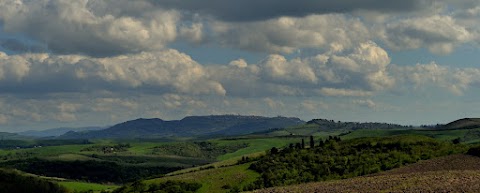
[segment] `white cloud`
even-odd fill
[[[247,64],[243,59],[232,61],[229,65],[219,66],[211,66],[207,68],[212,79],[216,80],[222,84],[229,96],[248,96],[265,97],[282,95],[287,96],[297,96],[326,95],[362,96],[373,95],[375,91],[381,91],[393,87],[395,83],[394,78],[390,76],[387,68],[390,62],[387,52],[372,42],[367,42],[358,45],[358,47],[341,52],[337,52],[327,51],[323,54],[310,57],[287,59],[285,56],[274,54],[268,56],[257,64]],[[318,90],[322,88],[326,88],[320,91]]]
[[[179,29],[179,36],[184,39],[185,39],[190,42],[194,43],[198,43],[197,44],[202,42],[204,38],[204,27],[203,23],[197,22],[198,23],[194,23],[189,26],[181,26]]]
[[[270,109],[275,109],[284,108],[285,106],[286,105],[282,102],[278,100],[275,100],[271,98],[266,97],[268,98],[264,98],[263,101],[267,104]]]
[[[366,100],[354,100],[352,101],[354,105],[355,104],[360,106],[364,106],[367,107],[371,109],[375,109],[377,105],[372,100],[368,99]]]
[[[304,109],[314,113],[317,112],[325,110],[329,108],[329,105],[323,102],[319,101],[307,100],[305,100],[301,102],[301,106],[303,110]]]
[[[361,97],[372,96],[373,94],[374,93],[370,91],[356,90],[345,89],[329,88],[323,88],[318,91],[318,92],[323,95],[326,96],[340,96],[357,97]]]
[[[337,47],[339,51],[353,47],[356,43],[368,40],[369,34],[368,30],[359,19],[351,18],[338,14],[328,14],[326,15],[313,15],[301,18],[285,17],[262,21],[254,22],[237,23],[215,22],[212,23],[213,39],[222,45],[253,51],[260,51],[270,53],[292,53],[303,48],[320,49],[327,50],[333,47]]]
[[[105,56],[152,50],[158,50],[177,38],[177,26],[180,16],[176,11],[156,9],[144,1],[134,3],[126,1],[122,3],[103,3],[96,1],[80,0],[76,1],[58,0],[38,0],[34,1],[18,0],[7,0],[0,3],[0,18],[3,22],[3,30],[9,33],[25,34],[37,41],[47,44],[49,49],[61,54],[86,54],[96,56]],[[127,5],[143,9],[143,13],[138,12],[134,14],[136,10],[128,9]]]
[[[114,98],[110,97],[102,97],[95,100],[95,106],[91,108],[93,111],[98,112],[107,112],[111,111],[116,107],[121,107],[127,109],[131,111],[136,110],[139,106],[138,102],[135,101],[131,99]]]
[[[28,74],[30,69],[28,61],[23,58],[19,56],[14,56],[10,57],[5,54],[6,53],[0,52],[0,81],[2,80],[19,81],[23,78]]]
[[[452,52],[455,46],[467,42],[473,38],[472,34],[468,31],[466,27],[459,24],[458,23],[455,18],[447,15],[432,15],[434,16],[425,17],[404,19],[397,22],[388,23],[383,31],[381,31],[381,37],[389,47],[399,50],[410,49],[417,49],[423,47],[428,48],[432,53],[439,54],[448,54]]]
[[[238,60],[234,60],[229,63],[230,66],[235,66],[239,68],[246,68],[248,66],[247,62],[243,59],[236,59]]]
[[[333,54],[322,54],[308,59],[312,64],[315,71],[321,82],[324,81],[345,88],[350,87],[350,89],[355,88],[361,88],[369,90],[382,90],[390,88],[395,84],[394,79],[388,74],[387,67],[390,63],[390,59],[387,52],[373,42],[365,42],[367,43],[362,43],[351,52],[353,53]]]
[[[4,55],[0,61],[0,87],[4,88],[2,92],[69,92],[105,90],[113,91],[135,89],[143,90],[147,89],[151,92],[160,92],[173,91],[181,93],[200,94],[212,94],[225,95],[225,90],[221,84],[208,78],[208,74],[204,67],[193,60],[187,55],[174,50],[165,50],[160,52],[150,53],[143,53],[104,58],[91,58],[86,56],[70,55],[28,54],[9,56]]]
[[[262,61],[258,64],[265,74],[266,77],[274,81],[279,81],[303,83],[316,83],[318,80],[313,70],[310,66],[299,59],[294,59],[289,61],[284,57],[280,55],[271,55]]]
[[[432,86],[438,87],[446,89],[452,93],[458,95],[462,95],[472,86],[478,85],[480,82],[480,69],[476,68],[455,68],[446,66],[442,66],[435,63],[431,63],[429,64],[418,64],[414,66],[392,66],[392,72],[396,78],[400,81],[402,81],[404,85],[413,85],[415,89],[425,89]]]
[[[2,114],[0,114],[0,124],[6,124],[8,121],[8,119],[6,115]]]

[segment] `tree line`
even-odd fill
[[[63,187],[53,182],[42,179],[37,177],[31,176],[26,175],[14,170],[8,169],[0,169],[0,193],[34,193],[32,192],[39,193],[67,193],[68,191]]]
[[[306,148],[304,139],[301,142],[281,150],[273,148],[267,154],[249,167],[262,175],[259,179],[245,188],[245,190],[251,190],[261,188],[294,184],[316,181],[349,178],[383,171],[399,167],[403,165],[435,157],[447,155],[455,153],[463,153],[467,150],[465,145],[459,144],[456,145],[450,142],[442,142],[428,137],[418,136],[393,136],[395,137],[375,138],[365,138],[343,141],[338,137],[330,137],[324,141],[320,140],[316,146],[312,136],[310,139],[310,148]]]

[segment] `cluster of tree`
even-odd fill
[[[306,147],[306,143],[304,139],[302,139],[301,142],[294,144],[293,143],[289,144],[288,148],[291,149],[305,149]],[[319,146],[323,146],[330,141],[334,141],[339,142],[341,141],[341,138],[337,136],[330,136],[324,141],[320,139],[319,142],[318,146]],[[309,143],[309,148],[312,148],[317,147],[317,145],[315,145],[315,141],[313,136],[310,136]],[[270,151],[271,154],[275,154],[279,152],[279,150],[275,147],[273,147]]]
[[[88,151],[103,152],[104,154],[108,153],[123,152],[127,151],[131,146],[129,143],[124,143],[126,144],[119,143],[121,144],[111,145],[94,145],[83,149],[80,151]]]
[[[44,140],[0,140],[0,149],[5,149],[26,148],[31,148],[49,146],[74,145],[75,144],[91,144],[91,142],[87,140],[79,139],[72,140],[52,139],[46,139]]]
[[[32,192],[39,193],[66,193],[67,191],[65,188],[53,182],[42,179],[37,177],[25,175],[13,170],[7,169],[0,169],[0,193],[34,193]]]
[[[318,181],[347,178],[374,173],[398,167],[405,164],[417,162],[419,160],[461,152],[465,152],[467,148],[463,145],[455,145],[451,143],[437,141],[431,138],[419,136],[393,136],[395,137],[377,138],[366,138],[343,141],[336,137],[331,137],[325,141],[320,142],[319,145],[308,149],[300,147],[289,147],[282,150],[271,150],[270,153],[251,165],[249,168],[258,172],[262,175],[257,181],[246,188],[247,190],[268,187],[295,184],[314,181]]]
[[[476,156],[480,157],[480,146],[474,146],[476,147],[471,147],[467,152],[468,155]]]
[[[200,142],[190,142],[170,144],[166,144],[158,146],[153,149],[153,154],[166,155],[164,154],[171,155],[176,155],[185,157],[206,158],[204,159],[215,160],[219,156],[228,153],[234,152],[240,149],[248,147],[248,143],[232,143],[224,144],[220,145],[216,143],[202,141]]]
[[[9,161],[1,163],[0,166],[10,167],[30,173],[40,175],[56,177],[79,180],[103,183],[109,182],[118,183],[125,183],[153,176],[157,176],[177,170],[181,169],[183,168],[178,167],[146,166],[137,166],[128,164],[122,165],[114,162],[102,161],[62,161],[45,160],[33,158],[32,159]]]
[[[173,181],[169,180],[169,181],[158,183],[153,183],[148,185],[148,186],[144,183],[140,181],[136,181],[130,184],[122,186],[114,191],[112,192],[115,193],[192,193],[196,191],[202,187],[202,185],[198,183],[191,182]]]
[[[0,160],[5,161],[7,160],[22,159],[30,158],[35,156],[37,155],[33,152],[29,151],[11,151],[6,154],[2,155],[0,155]]]
[[[413,126],[405,126],[396,124],[384,123],[370,122],[366,123],[354,122],[343,122],[339,121],[337,122],[333,120],[319,119],[314,119],[312,120],[307,122],[307,124],[315,124],[321,126],[326,129],[332,130],[333,129],[351,130],[362,129],[397,129],[404,128],[406,129],[413,128]]]

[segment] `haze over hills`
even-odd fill
[[[80,138],[84,139],[101,138],[153,138],[176,137],[181,137],[204,136],[208,135],[213,136],[223,136],[242,135],[266,130],[274,128],[287,127],[306,123],[298,118],[284,117],[271,117],[251,116],[229,115],[212,115],[210,116],[194,116],[186,117],[180,120],[166,121],[158,118],[148,119],[137,119],[118,124],[106,129],[96,131],[80,132],[71,131],[59,137],[65,139],[71,139]]]
[[[85,127],[73,128],[66,127],[60,128],[56,128],[43,130],[37,131],[39,130],[31,130],[17,133],[24,136],[39,137],[56,137],[64,134],[70,131],[78,132],[82,132],[95,130],[99,130],[104,129],[109,127],[100,127],[93,126],[89,127]]]
[[[31,137],[24,136],[16,133],[2,132],[0,132],[0,140],[24,140],[31,139]]]

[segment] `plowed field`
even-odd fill
[[[278,187],[254,191],[261,193],[274,193],[293,192],[480,192],[480,158],[466,155],[452,155],[449,156],[423,161],[400,168],[367,176],[359,177],[350,179],[322,182],[302,184],[298,185],[283,187]]]

